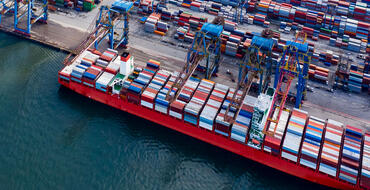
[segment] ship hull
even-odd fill
[[[131,114],[158,124],[195,138],[244,157],[251,160],[278,170],[291,175],[319,184],[338,189],[362,189],[357,185],[353,185],[330,176],[326,174],[315,171],[309,168],[287,160],[280,157],[275,156],[263,151],[255,149],[244,144],[231,140],[231,139],[207,130],[196,127],[183,121],[145,107],[131,103],[125,100],[120,98],[116,95],[110,95],[90,87],[74,82],[69,82],[59,78],[59,83],[64,86],[77,93],[99,102],[121,110]]]

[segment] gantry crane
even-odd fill
[[[174,84],[168,92],[166,99],[171,102],[175,100],[179,94],[180,89],[183,87],[190,76],[192,76],[195,70],[200,66],[202,61],[205,65],[200,67],[205,67],[205,78],[209,79],[211,76],[217,69],[219,65],[221,53],[220,48],[220,36],[223,30],[223,18],[217,16],[212,23],[205,23],[199,31],[197,31],[192,44],[188,51],[186,59],[186,63],[183,68],[180,75],[175,80]],[[171,92],[173,88],[179,89],[173,96],[170,96],[170,92]]]
[[[235,8],[234,18],[234,22],[238,23],[242,23],[244,22],[243,9],[248,7],[245,6],[248,6],[248,0],[238,0],[237,4]]]
[[[41,7],[36,8],[35,1],[36,0],[15,0],[14,7],[14,29],[17,33],[18,32],[27,36],[30,36],[31,32],[31,28],[34,23],[39,22],[46,23],[48,18],[48,1],[46,0],[42,0],[42,4]],[[25,27],[21,27],[22,23],[19,23],[23,20],[21,19],[25,16],[26,16]]]
[[[295,98],[296,98],[295,105],[296,108],[300,108],[302,101],[306,96],[307,88],[306,88],[308,76],[309,65],[311,61],[311,55],[308,50],[308,43],[306,42],[307,34],[301,31],[295,35],[295,41],[287,41],[286,46],[285,46],[281,57],[277,64],[275,73],[274,86],[275,90],[282,90],[277,87],[285,82],[280,82],[281,80],[285,81],[285,78],[289,78],[288,75],[292,78],[297,77],[298,79],[298,83]]]
[[[15,1],[13,0],[0,0],[0,25],[2,20],[1,20],[3,15],[7,14],[8,12],[11,13],[9,12],[14,12],[14,7]]]
[[[271,68],[271,54],[274,42],[271,38],[271,31],[265,29],[260,36],[255,36],[252,38],[252,42],[247,51],[240,65],[239,74],[239,81],[237,87],[229,104],[224,115],[226,121],[233,122],[239,111],[245,96],[248,94],[253,82],[256,77],[260,77],[259,84],[259,93],[264,91],[264,86],[268,86],[269,76],[266,71],[264,77],[264,71]],[[236,113],[233,118],[228,116],[228,112],[230,111],[231,107],[235,107]],[[238,89],[242,91],[242,95],[238,98],[237,94]]]
[[[0,23],[1,25],[2,18],[5,14],[9,13],[13,13],[13,28],[15,32],[28,36],[32,35],[31,34],[31,28],[34,23],[39,22],[46,23],[48,18],[48,0],[42,0],[41,3],[36,3],[35,0],[0,0]]]
[[[97,49],[100,43],[104,40],[107,35],[109,39],[109,45],[111,49],[115,49],[120,46],[126,47],[128,43],[129,23],[129,13],[133,6],[132,2],[125,1],[121,1],[117,0],[119,1],[114,2],[111,7],[105,6],[101,6],[98,18],[96,22],[96,28],[102,28],[107,31],[103,38],[99,40],[95,41],[95,49]],[[99,33],[99,30],[95,31],[96,35]]]
[[[310,60],[310,56],[307,54],[308,50],[308,45],[306,41],[306,33],[298,32],[293,43],[288,41],[285,47],[280,60],[277,65],[276,69],[274,86],[276,90],[270,110],[268,118],[268,122],[265,123],[264,132],[272,137],[276,131],[276,126],[273,132],[267,132],[267,128],[271,122],[272,123],[278,124],[282,111],[284,110],[286,101],[293,79],[297,77],[298,81],[295,107],[299,108],[306,89],[306,82],[308,75],[308,71]],[[276,107],[275,111],[279,111],[275,120],[273,117],[273,112],[275,105]],[[280,95],[280,103],[278,100]]]
[[[134,3],[130,2],[122,1],[119,0],[113,3],[111,7],[105,6],[101,7],[96,20],[94,20],[95,24],[95,28],[88,36],[76,49],[65,58],[63,64],[67,64],[74,61],[70,61],[71,55],[78,55],[85,51],[93,44],[95,49],[97,49],[100,43],[108,36],[109,38],[109,45],[111,49],[115,49],[121,45],[127,46],[128,42],[128,13],[131,9]],[[115,24],[120,21],[123,17],[123,26],[121,33],[118,38],[114,36],[118,28]],[[74,59],[78,57],[76,56]]]
[[[221,57],[221,43],[220,36],[223,30],[224,21],[223,17],[216,17],[212,23],[206,23],[202,26],[201,30],[196,32],[193,42],[187,54],[187,67],[190,67],[191,64],[197,64],[197,69],[205,71],[205,77],[203,78],[210,79],[213,73],[217,73]]]

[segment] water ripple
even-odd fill
[[[9,36],[0,33],[0,79],[1,83],[0,88],[0,150],[2,154],[0,158],[0,189],[136,189],[255,189],[293,189],[304,187],[312,189],[318,187],[311,184],[260,165],[225,151],[163,127],[119,111],[76,94],[60,86],[57,81],[57,73],[61,67],[60,63],[63,59],[65,54]]]

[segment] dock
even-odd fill
[[[110,5],[113,1],[104,1],[96,8],[90,12],[86,13],[81,13],[71,10],[71,13],[67,14],[59,12],[50,12],[47,24],[33,24],[32,29],[31,36],[27,36],[17,33],[12,30],[12,17],[4,17],[0,26],[0,31],[10,34],[68,53],[75,53],[75,50],[83,40],[87,38],[92,29],[91,24],[94,20],[100,5]],[[131,16],[129,36],[129,47],[128,51],[135,56],[136,64],[143,65],[150,59],[154,59],[160,61],[162,66],[169,70],[179,70],[184,66],[188,44],[183,44],[175,41],[172,36],[162,37],[144,32],[142,26],[138,23],[140,16],[133,14]],[[324,89],[317,88],[313,93],[308,92],[308,100],[303,104],[302,108],[314,115],[334,119],[338,121],[370,130],[370,121],[368,120],[369,110],[366,106],[369,101],[369,97],[354,94],[350,96],[343,95],[343,93],[339,93],[344,101],[336,101],[335,105],[330,103],[322,106],[323,99],[318,101],[317,97],[321,97],[330,100],[332,95]],[[225,56],[224,60],[221,64],[218,77],[213,77],[212,80],[232,87],[236,87],[236,83],[231,81],[230,76],[226,73],[229,71],[237,77],[239,61],[238,59]],[[326,43],[322,43],[316,48],[321,49],[329,49],[339,53],[339,48],[331,47]],[[254,25],[243,26],[243,28],[255,31],[262,31],[262,28]],[[353,98],[351,96],[356,97],[355,102],[348,101]],[[365,107],[356,110],[361,104]],[[309,82],[307,84],[315,86],[316,84]],[[287,33],[281,35],[287,37]],[[344,110],[340,110],[344,107],[348,108]],[[209,15],[210,19],[215,16]],[[107,42],[103,46],[107,47]],[[348,51],[341,50],[343,53]],[[348,111],[352,112],[349,115]]]

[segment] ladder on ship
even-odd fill
[[[305,80],[303,79],[306,68],[308,71],[308,65],[305,61],[301,67],[300,61],[307,58],[307,54],[300,50],[301,48],[300,44],[306,44],[306,33],[300,32],[296,35],[294,43],[291,43],[285,46],[281,58],[277,67],[277,72],[275,73],[275,81],[276,87],[275,92],[268,116],[268,122],[265,123],[264,129],[264,133],[270,136],[274,136],[276,132],[277,127],[276,126],[273,132],[267,131],[270,123],[278,124],[283,110],[284,110],[286,101],[290,90],[293,79],[298,78],[298,82],[296,102],[296,107],[299,108],[302,99],[297,96],[302,96],[303,88],[306,88]],[[273,118],[274,110],[273,112],[275,106],[278,112],[276,119]]]

